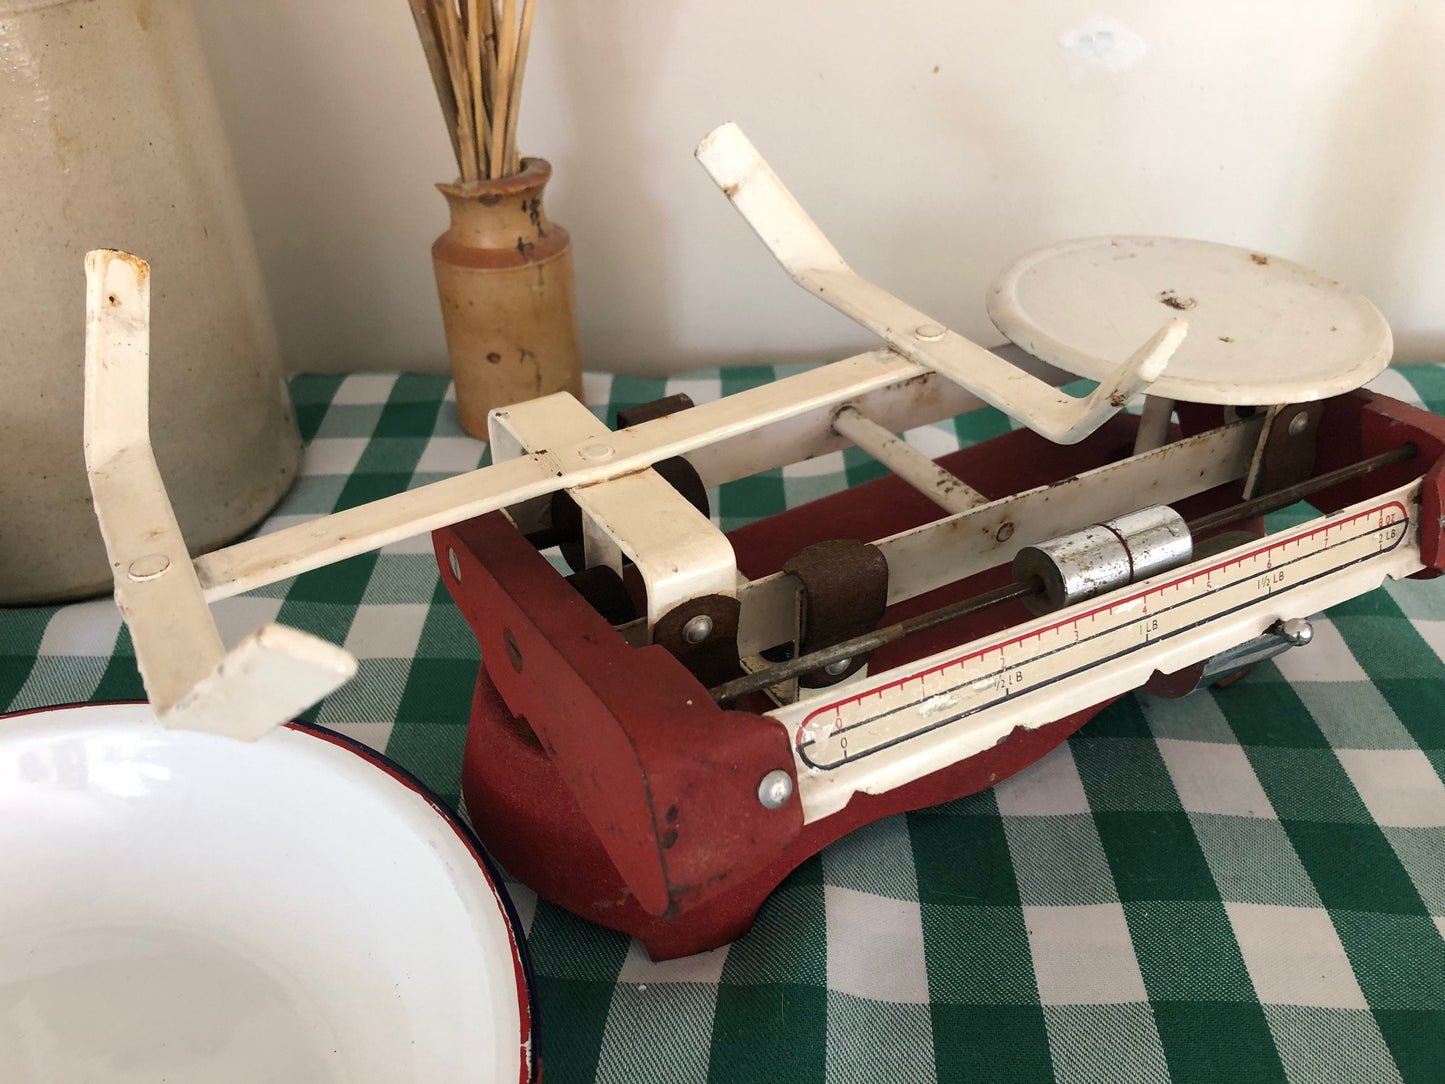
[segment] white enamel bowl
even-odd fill
[[[97,705],[0,718],[0,1076],[6,1081],[200,1084],[527,1081],[535,1075],[525,954],[513,916],[468,834],[396,766],[330,732],[292,726],[253,744],[161,728],[144,705]]]

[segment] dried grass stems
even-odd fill
[[[413,15],[464,182],[508,176],[521,170],[516,135],[522,85],[535,12],[535,0],[520,0],[510,0],[409,0]]]

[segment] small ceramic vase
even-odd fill
[[[543,190],[551,175],[551,166],[541,158],[524,158],[520,173],[499,179],[436,186],[449,201],[451,227],[433,244],[432,253],[461,424],[472,435],[486,440],[488,411],[562,390],[581,397],[581,367],[574,293],[574,275],[569,233],[548,219],[542,205]]]

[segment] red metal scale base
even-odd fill
[[[588,919],[639,937],[655,960],[687,955],[722,945],[746,932],[763,900],[790,871],[838,837],[883,816],[945,802],[988,788],[1044,756],[1106,705],[1092,704],[1035,730],[1016,730],[998,746],[884,794],[855,796],[842,811],[805,825],[796,791],[780,809],[765,809],[756,797],[759,779],[776,768],[795,775],[788,734],[761,713],[769,703],[758,694],[734,711],[716,707],[703,685],[660,645],[634,649],[577,594],[500,512],[435,532],[434,542],[443,578],[483,649],[463,767],[463,795],[477,834],[494,857],[542,896]],[[891,475],[730,533],[741,572],[754,578],[773,572],[801,548],[827,538],[875,539],[938,518],[937,508]],[[1389,399],[1358,391],[1331,401],[1321,430],[1319,470],[1412,440],[1420,446],[1420,460],[1379,471],[1366,482],[1371,490],[1427,473],[1424,523],[1438,522],[1442,419]],[[1082,443],[1063,448],[1022,429],[945,457],[939,462],[992,499],[1057,481],[1130,454],[1136,419],[1120,415]],[[1026,621],[1032,615],[1012,602],[882,648],[870,664],[876,673]],[[1003,566],[888,609],[886,624],[1004,584],[1009,570]],[[1237,485],[1177,505],[1188,516],[1237,501]],[[1363,498],[1362,482],[1352,482],[1312,499],[1322,509]],[[1181,412],[1189,432],[1219,423],[1219,407]],[[1439,537],[1422,540],[1426,560],[1434,565]]]

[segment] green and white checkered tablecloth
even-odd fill
[[[552,1084],[580,1081],[1058,1081],[1066,1083],[1445,1080],[1445,578],[1392,584],[1317,619],[1314,644],[1259,667],[1242,683],[1175,701],[1125,697],[1043,761],[984,795],[875,823],[802,865],[766,903],[752,932],[731,946],[697,957],[655,965],[629,938],[585,923],[512,884],[538,975],[545,1077]],[[271,618],[340,642],[361,659],[357,678],[310,713],[315,720],[384,750],[454,804],[478,649],[440,583],[425,536],[215,606],[229,642]],[[308,448],[302,477],[263,529],[272,529],[461,472],[485,462],[485,446],[461,433],[445,378],[414,375],[297,376],[291,383]],[[129,641],[113,603],[106,601],[0,612],[0,708],[142,698]],[[727,486],[712,497],[726,529],[879,474],[868,458],[850,451]],[[736,369],[663,381],[589,376],[587,398],[611,424],[617,408],[685,390],[698,402],[774,378],[775,369]],[[1008,429],[1003,416],[984,411],[908,434],[915,445],[935,456]],[[1445,369],[1388,371],[1375,386],[1445,413]]]

